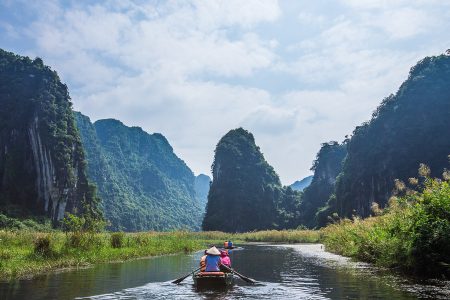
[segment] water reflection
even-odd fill
[[[446,299],[449,291],[448,287],[435,288],[435,286],[412,284],[387,276],[381,276],[366,264],[355,264],[345,258],[324,252],[319,245],[274,246],[266,245],[247,245],[245,249],[232,251],[231,256],[233,266],[243,274],[259,281],[255,286],[249,285],[237,278],[234,288],[223,291],[197,291],[193,286],[193,279],[189,277],[179,285],[174,285],[169,282],[187,273],[196,267],[201,256],[201,252],[190,255],[176,255],[137,260],[122,263],[98,265],[91,268],[46,275],[30,280],[22,280],[11,283],[0,283],[0,299],[172,299],[413,299],[429,297]]]

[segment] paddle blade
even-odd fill
[[[180,283],[189,276],[199,270],[200,270],[200,267],[198,268],[197,269],[192,271],[192,272],[184,276],[173,281],[171,282],[174,284],[178,284]]]
[[[243,280],[248,283],[249,283],[253,284],[257,282],[255,280],[244,276],[240,274],[235,273],[237,274],[235,275],[237,275]]]
[[[256,284],[256,281],[250,278],[243,278],[246,282],[254,284],[255,282]]]
[[[180,283],[190,275],[192,274],[189,274],[185,276],[177,279],[171,282],[175,284],[179,284]]]
[[[230,271],[231,271],[243,280],[248,283],[252,283],[253,284],[257,282],[255,280],[245,276],[239,273],[235,270],[230,269]]]

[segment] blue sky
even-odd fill
[[[269,163],[274,166],[285,185],[312,173],[308,171],[322,142],[333,140],[342,141],[357,125],[367,120],[383,98],[396,91],[416,62],[426,56],[442,54],[450,45],[450,1],[356,0],[324,1],[236,1],[24,1],[0,0],[0,47],[18,54],[41,58],[56,71],[68,86],[75,108],[95,120],[102,118],[116,118],[131,126],[140,126],[148,132],[160,132],[166,136],[176,152],[197,173],[209,173],[216,143],[229,130],[241,126],[251,131]]]

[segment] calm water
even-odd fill
[[[450,299],[450,291],[448,283],[420,284],[410,282],[391,275],[385,275],[365,264],[352,263],[348,259],[325,252],[321,249],[321,245],[307,245],[280,246],[264,245],[246,245],[245,249],[232,251],[231,257],[233,265],[239,272],[257,280],[259,284],[252,286],[237,278],[235,287],[225,291],[198,292],[194,289],[192,278],[189,277],[179,285],[170,284],[170,280],[180,277],[197,266],[201,253],[190,255],[177,255],[136,260],[123,263],[103,264],[90,268],[50,274],[30,280],[22,280],[11,283],[0,283],[0,299],[410,299],[435,298]]]

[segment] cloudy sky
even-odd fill
[[[423,57],[440,54],[450,47],[450,1],[416,0],[379,0],[301,1],[297,0],[151,1],[129,0],[93,1],[29,1],[0,0],[0,48],[33,57],[39,56],[56,71],[68,86],[75,108],[95,120],[103,118],[118,118],[127,125],[140,126],[149,133],[160,132],[166,136],[176,152],[196,174],[209,173],[216,143],[228,130],[242,126],[253,133],[267,160],[276,170],[285,185],[312,173],[309,169],[322,142],[333,140],[342,141],[356,126],[370,118],[372,112],[383,98],[396,91],[414,64]]]

